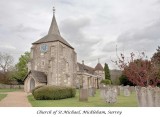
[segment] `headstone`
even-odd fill
[[[116,87],[108,86],[104,89],[101,89],[101,95],[102,99],[103,99],[108,103],[116,103],[117,101],[117,92]]]
[[[121,87],[117,86],[116,85],[117,95],[120,95],[120,88]]]
[[[136,85],[136,92],[138,103],[140,107],[160,107],[160,88],[157,87],[153,88],[150,86],[146,88],[147,87],[137,87]]]
[[[80,89],[79,96],[79,101],[88,101],[88,89]]]
[[[100,91],[100,95],[102,99],[105,99],[105,89],[102,89],[101,87]]]
[[[141,106],[141,87],[140,86],[136,86],[135,88],[137,100],[138,101],[138,105]]]
[[[155,107],[160,107],[160,90],[157,86],[155,89],[155,101],[154,104],[155,102]]]
[[[124,86],[120,86],[120,91],[124,91]]]
[[[129,86],[125,86],[124,89],[124,96],[130,96],[130,93]]]
[[[147,97],[148,107],[153,107],[154,106],[154,102],[155,98],[154,99],[155,93],[154,89],[150,86],[148,87],[147,88]]]
[[[134,86],[130,86],[130,91],[131,93],[135,91],[135,87]]]
[[[89,96],[93,97],[95,93],[95,92],[93,88],[89,88],[88,91],[88,96]]]
[[[144,87],[142,87],[140,91],[140,97],[141,107],[146,107],[148,102],[147,101],[146,97],[147,99],[147,89]]]

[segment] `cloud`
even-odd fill
[[[58,0],[58,2],[62,3],[60,4],[72,5],[73,5],[73,1],[67,0]]]
[[[22,24],[20,24],[16,26],[11,29],[11,31],[22,33],[27,33],[25,32],[31,33],[29,32],[34,32],[38,31],[38,29],[30,27],[27,27]]]
[[[50,25],[53,12],[51,7],[56,6],[56,16],[57,22],[59,26],[61,34],[75,49],[77,53],[79,62],[84,59],[86,64],[93,66],[95,66],[98,58],[101,58],[101,63],[104,64],[105,62],[109,63],[109,66],[112,66],[111,59],[116,59],[115,53],[116,45],[117,45],[119,51],[123,52],[127,52],[145,50],[150,56],[153,54],[160,42],[159,41],[160,33],[158,33],[160,25],[159,21],[160,17],[159,0],[122,0],[124,1],[116,0],[101,0],[101,3],[97,0],[57,0],[53,2],[52,0],[38,0],[38,5],[36,0],[0,0],[1,7],[0,8],[0,39],[1,51],[6,51],[14,55],[15,58],[17,58],[26,51],[29,51],[32,43],[47,34]],[[17,49],[9,49],[3,45],[11,45]]]
[[[1,50],[3,47],[3,49],[16,50],[16,47],[15,47],[11,45],[0,45]]]
[[[78,57],[80,57],[80,59],[84,59],[90,56],[91,52],[94,50],[93,46],[98,43],[98,39],[90,37],[91,36],[87,36],[87,33],[86,35],[84,31],[85,29],[86,28],[90,26],[90,24],[91,20],[87,17],[82,17],[84,18],[70,19],[72,18],[68,19],[67,19],[61,22],[61,30],[63,34],[66,39],[67,40],[71,43],[77,52],[78,53]]]
[[[145,51],[149,53],[153,52],[155,48],[157,48],[160,43],[160,32],[159,34],[160,26],[160,22],[159,21],[152,23],[152,24],[141,29],[133,30],[131,30],[120,35],[117,40],[117,43],[121,44],[121,46],[128,50],[132,49],[133,50],[141,51]]]

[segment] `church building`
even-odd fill
[[[28,73],[24,80],[24,88],[25,92],[29,92],[36,87],[42,85],[50,85],[63,86],[78,87],[82,86],[85,88],[94,87],[98,88],[101,80],[104,79],[104,71],[102,66],[99,62],[95,68],[94,68],[84,65],[84,61],[81,65],[81,63],[77,63],[77,55],[74,48],[61,36],[56,20],[55,15],[53,12],[53,16],[51,24],[47,35],[33,43],[32,42],[30,62],[28,64]]]

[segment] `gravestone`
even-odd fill
[[[138,87],[136,86],[135,88],[137,97],[138,103],[140,107],[160,107],[160,88],[157,87],[153,88],[150,86],[146,88],[147,87]]]
[[[108,103],[116,103],[117,101],[117,94],[116,87],[109,86],[104,89],[101,89],[101,95],[102,99],[103,99]]]
[[[147,88],[147,97],[148,107],[153,107],[154,106],[154,102],[155,98],[154,99],[155,93],[154,89],[150,86],[148,87]]]
[[[88,101],[88,89],[80,89],[79,96],[79,101]]]
[[[88,96],[89,96],[93,97],[95,93],[94,88],[89,88],[88,91]]]
[[[160,90],[157,86],[154,90],[155,90],[155,101],[154,104],[155,102],[155,107],[160,107]]]
[[[135,91],[135,87],[134,86],[130,86],[130,91],[131,93]]]
[[[136,86],[135,88],[137,100],[138,101],[138,105],[141,106],[142,105],[141,100],[141,96],[142,98],[141,94],[142,96],[141,91],[141,87],[140,86]]]
[[[120,95],[120,86],[116,86],[117,94],[118,95]]]
[[[100,90],[100,95],[102,99],[105,99],[105,90],[106,89],[102,88]]]
[[[124,91],[124,86],[120,86],[120,91]]]
[[[124,89],[124,96],[130,96],[130,93],[129,86],[125,86]]]
[[[147,89],[144,87],[142,87],[140,91],[140,99],[141,107],[146,107],[148,102],[147,101],[146,97],[147,99]]]

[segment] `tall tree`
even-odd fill
[[[6,53],[0,53],[0,69],[4,72],[2,73],[6,73],[11,66],[12,66],[13,62],[14,61],[12,56]]]
[[[13,78],[17,80],[18,82],[22,82],[23,78],[27,75],[28,71],[27,64],[29,61],[30,57],[30,53],[28,52],[26,52],[22,55],[21,56],[19,59],[19,61],[15,66],[16,70],[13,76]]]
[[[12,66],[14,61],[12,56],[6,53],[0,53],[0,82],[2,83],[9,84],[10,82],[9,71]]]
[[[157,86],[158,83],[160,83],[160,79],[158,77],[158,70],[157,66],[156,66],[149,60],[147,60],[145,55],[143,51],[139,56],[140,57],[135,59],[135,54],[133,53],[131,53],[131,57],[130,60],[127,58],[129,61],[125,61],[125,57],[122,53],[120,57],[118,57],[118,61],[115,61],[116,65],[118,65],[118,66],[123,72],[123,73],[128,79],[130,81],[134,84],[140,86],[146,86],[150,85],[153,86]]]
[[[158,73],[157,77],[160,79],[160,46],[158,46],[157,52],[154,53],[151,59],[152,63],[156,66],[158,67]],[[158,86],[160,86],[160,83],[158,83]]]
[[[110,73],[109,68],[107,63],[105,63],[104,69],[105,75],[105,79],[111,80],[110,75]]]

